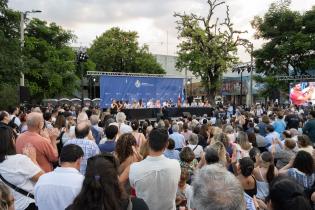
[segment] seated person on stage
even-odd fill
[[[153,99],[150,99],[147,103],[147,108],[154,108],[154,103]]]
[[[131,107],[131,106],[128,101],[125,101],[124,104],[124,108],[126,109],[130,109]]]
[[[117,111],[120,112],[124,109],[124,106],[123,101],[119,101],[117,102],[118,106]]]
[[[160,100],[156,100],[155,107],[156,108],[161,108],[161,105]]]
[[[131,106],[132,109],[137,109],[138,108],[138,104],[136,100],[134,100]]]
[[[114,114],[116,114],[118,109],[118,105],[115,99],[112,100],[111,109],[112,109]]]

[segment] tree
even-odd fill
[[[0,0],[0,63],[0,88],[1,92],[0,97],[0,108],[3,109],[10,105],[16,105],[18,96],[18,90],[17,92],[21,68],[21,52],[19,36],[19,13],[8,8],[6,0]]]
[[[255,17],[251,24],[256,30],[255,38],[259,39],[264,39],[266,42],[261,49],[256,50],[253,55],[256,59],[256,71],[259,73],[263,73],[268,76],[283,75],[300,75],[307,74],[307,71],[315,67],[315,55],[314,51],[315,47],[315,7],[303,14],[296,11],[292,11],[289,9],[290,1],[282,1],[279,3],[273,3],[264,17]]]
[[[221,24],[219,19],[213,20],[215,9],[221,5],[225,4],[225,2],[220,0],[206,0],[209,6],[208,15],[205,17],[199,16],[195,14],[177,13],[173,15],[180,19],[176,21],[179,34],[178,38],[182,40],[178,47],[179,47],[178,57],[176,65],[178,70],[189,69],[196,76],[201,78],[202,83],[206,89],[210,99],[213,99],[219,88],[221,83],[222,74],[230,67],[238,61],[236,54],[238,45],[245,44],[244,40],[234,36],[244,32],[234,30],[229,15],[229,7],[226,5],[226,18]]]
[[[118,28],[112,28],[105,32],[99,37],[94,40],[92,45],[88,51],[88,53],[91,59],[96,65],[96,70],[101,71],[117,72],[140,73],[147,73],[164,74],[165,72],[160,65],[149,51],[147,46],[139,47],[137,40],[137,32],[125,32]]]
[[[79,87],[79,79],[76,74],[75,61],[75,52],[68,44],[76,37],[69,31],[67,31],[54,23],[47,24],[47,22],[37,19],[33,19],[27,26],[25,32],[26,32],[24,54],[26,84],[30,89],[33,99],[40,100],[44,98],[51,98],[63,96],[71,96],[75,90]]]
[[[289,6],[291,2],[288,0],[271,4],[271,5],[267,13],[262,17],[256,16],[252,22],[252,25],[256,30],[255,38],[260,39],[264,39],[266,42],[261,49],[255,50],[253,54],[255,58],[256,70],[257,73],[262,73],[263,76],[256,77],[256,80],[266,84],[264,89],[260,92],[265,96],[270,96],[273,98],[270,90],[276,89],[280,91],[288,92],[289,82],[287,81],[277,82],[275,76],[282,75],[292,75],[292,76],[308,74],[308,70],[314,69],[315,65],[315,7],[304,13],[289,10]]]

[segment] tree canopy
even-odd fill
[[[19,21],[20,17],[19,13],[8,8],[7,0],[0,0],[0,64],[0,109],[3,109],[10,105],[16,105],[18,102],[18,84],[20,75],[20,71],[22,70],[20,57],[21,53],[20,43],[19,36]]]
[[[131,31],[127,32],[116,27],[108,30],[94,40],[92,46],[89,48],[88,53],[91,59],[96,65],[96,70],[101,71],[117,72],[140,73],[145,73],[164,74],[165,72],[160,65],[149,51],[147,46],[139,47],[137,40],[138,37],[136,32]]]
[[[17,83],[20,75],[21,67],[20,57],[21,53],[20,43],[19,36],[19,21],[20,17],[19,13],[8,8],[6,0],[0,0],[0,59],[0,80],[2,83],[13,84]]]
[[[263,73],[266,75],[294,75],[307,74],[306,70],[314,69],[315,65],[315,6],[310,10],[304,13],[302,13],[295,11],[291,11],[289,7],[291,1],[286,1],[279,3],[273,3],[266,14],[262,17],[255,17],[251,24],[256,30],[256,38],[260,38],[266,40],[266,42],[261,49],[254,51],[254,56],[256,59],[256,72]]]
[[[216,94],[221,84],[221,78],[223,73],[230,67],[238,61],[237,52],[237,46],[244,44],[245,40],[236,36],[244,32],[235,30],[229,16],[229,7],[226,5],[226,17],[223,22],[218,19],[215,19],[215,10],[220,6],[225,4],[225,2],[220,0],[207,0],[208,6],[208,14],[205,18],[196,14],[176,13],[173,15],[180,19],[176,21],[179,35],[177,37],[183,41],[179,44],[178,59],[176,64],[177,70],[189,69],[196,76],[201,78],[202,83],[211,99]]]
[[[265,44],[259,49],[254,51],[253,56],[255,57],[256,71],[257,72],[262,74],[255,78],[258,82],[266,84],[264,89],[260,91],[263,96],[270,96],[274,99],[281,97],[280,96],[279,92],[275,94],[273,90],[282,90],[288,93],[289,81],[278,82],[275,76],[282,75],[289,75],[293,76],[298,75],[308,74],[308,70],[315,69],[315,7],[305,13],[289,10],[290,1],[289,0],[271,4],[266,14],[262,17],[256,16],[252,22],[252,26],[256,29],[255,38],[265,40]]]
[[[63,29],[54,23],[47,24],[47,22],[37,19],[32,19],[27,26],[25,32],[25,46],[23,50],[24,58],[26,84],[30,89],[31,95],[35,98],[39,99],[72,95],[79,85],[78,78],[76,75],[75,60],[75,51],[69,46],[70,42],[76,37],[71,32]]]

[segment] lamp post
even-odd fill
[[[249,106],[251,106],[253,103],[253,69],[254,71],[253,64],[253,43],[246,39],[239,39],[242,43],[242,44],[246,49],[247,52],[250,53],[250,67],[248,68],[247,69],[250,74],[250,85],[249,89],[248,100],[246,100],[246,104]],[[242,100],[242,84],[241,86],[241,102]],[[242,73],[241,75],[241,85],[242,83]]]
[[[94,76],[93,81],[93,99],[97,98],[96,97],[96,79]]]
[[[39,10],[32,10],[30,11],[20,12],[20,34],[21,48],[21,52],[24,47],[24,28],[25,30],[24,26],[25,20],[27,18],[27,14],[34,13],[40,13],[43,11]],[[25,82],[23,70],[22,68],[21,70],[21,75],[20,82],[20,86],[25,86]],[[23,64],[23,60],[21,57],[22,63]],[[23,69],[23,65],[22,66]]]
[[[88,60],[88,56],[86,52],[81,49],[77,52],[77,72],[81,73],[80,74],[81,80],[81,108],[85,107],[84,106],[84,80],[83,82],[84,76],[84,71],[83,66],[82,64]]]
[[[250,50],[251,59],[250,64],[251,62],[250,67],[250,93],[249,97],[250,95],[249,103],[250,107],[253,103],[253,80],[252,82],[253,78],[253,69],[254,71],[253,66],[253,43],[250,43],[250,48],[251,52]]]

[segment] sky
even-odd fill
[[[43,11],[41,13],[33,14],[29,14],[28,18],[35,17],[51,22],[54,22],[68,30],[70,30],[76,34],[77,39],[73,46],[78,46],[89,47],[95,38],[112,27],[119,27],[125,30],[138,32],[139,39],[138,40],[140,45],[147,44],[151,52],[155,54],[161,54],[176,55],[177,46],[180,41],[177,37],[177,33],[174,12],[179,12],[194,13],[200,15],[206,15],[208,11],[207,0],[9,0],[9,7],[16,10],[27,11],[34,9]],[[253,39],[254,29],[250,26],[250,21],[256,16],[263,16],[267,11],[270,5],[275,0],[226,0],[226,5],[230,5],[230,16],[236,30],[249,31],[245,34],[242,34],[242,38],[248,39],[254,43],[254,49],[258,49],[262,45],[263,41]],[[291,9],[301,11],[309,10],[315,4],[315,0],[292,0]],[[214,15],[224,21],[225,15],[225,6],[219,6]],[[243,48],[239,48],[238,54],[241,60],[245,62],[249,61],[250,57]]]

